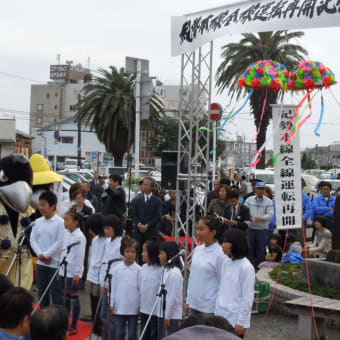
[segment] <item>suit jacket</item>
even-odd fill
[[[126,209],[125,190],[121,187],[119,187],[115,189],[114,190],[109,187],[106,191],[107,195],[107,199],[105,201],[103,212],[104,215],[108,215],[113,214],[122,219]]]
[[[140,195],[134,199],[134,203],[132,209],[132,218],[136,227],[138,227],[139,223],[144,225],[147,224],[148,228],[144,234],[149,237],[158,233],[158,227],[161,219],[162,209],[162,203],[160,199],[156,196],[152,195],[148,202],[146,204],[144,195]],[[137,228],[137,233],[140,233],[139,229]]]
[[[251,220],[250,211],[248,207],[242,204],[240,204],[240,205],[236,212],[236,220],[235,217],[231,218],[232,212],[232,207],[229,205],[226,206],[224,213],[224,217],[230,220],[231,219],[237,222],[236,228],[241,230],[244,231],[248,228],[251,222]]]
[[[101,185],[99,183],[97,186],[94,180],[90,182],[90,192],[94,195],[95,195],[98,201],[101,201],[101,196],[103,192],[103,189]]]

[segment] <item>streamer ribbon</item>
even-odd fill
[[[298,115],[299,110],[303,104],[306,99],[310,97],[310,95],[314,90],[314,88],[313,88],[309,90],[305,96],[301,101],[297,107],[295,114],[294,114],[290,120],[291,123]],[[287,140],[287,134],[290,127],[290,125],[288,125],[287,128],[286,132],[284,136],[284,140]]]
[[[233,109],[231,112],[227,117],[222,125],[219,130],[217,135],[217,139],[218,139],[220,135],[228,121],[235,117],[238,113],[242,111],[248,102],[250,98],[254,91],[254,88],[252,88],[249,93],[245,101],[241,107],[234,113],[233,114]],[[210,151],[210,154],[213,154],[216,150],[216,148],[215,148]]]
[[[321,111],[319,121],[314,131],[314,134],[319,137],[320,137],[320,133],[318,132],[321,126],[323,120],[324,114],[324,99],[322,94],[321,96]]]
[[[304,112],[308,106],[310,110],[310,112],[308,116],[306,116],[302,121],[303,112],[301,115],[298,119],[295,125],[295,129],[294,130],[289,137],[286,143],[286,145],[290,144],[291,142],[295,137],[300,128],[307,122],[307,120],[311,118],[312,114],[311,104],[316,95],[315,93],[311,99],[310,96],[308,96],[309,100],[303,111]]]
[[[260,149],[255,151],[256,154],[252,160],[251,165],[250,163],[250,168],[255,167],[260,161],[262,156],[262,152],[266,146],[272,139],[273,136],[278,130],[279,129],[281,120],[279,119],[277,123],[272,132],[260,148]],[[282,112],[283,103],[281,103],[281,110]]]

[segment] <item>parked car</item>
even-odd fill
[[[305,194],[306,194],[312,198],[310,199],[313,199],[312,195],[315,193],[313,191],[317,185],[320,181],[317,177],[312,175],[303,173],[301,176],[303,180],[305,185],[303,190]]]
[[[80,183],[85,182],[90,182],[86,178],[79,173],[77,172],[72,172],[65,170],[57,172],[61,175],[64,175],[76,182]]]
[[[75,159],[65,159],[64,165],[64,169],[77,169],[77,160]]]

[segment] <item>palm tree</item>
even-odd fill
[[[259,60],[274,60],[283,64],[290,70],[309,53],[301,46],[288,43],[291,39],[303,37],[304,32],[296,32],[288,33],[284,31],[278,31],[274,32],[265,32],[256,34],[242,34],[243,38],[239,43],[230,43],[222,47],[222,53],[223,61],[218,68],[216,76],[219,94],[227,88],[231,99],[235,94],[237,98],[245,94],[244,90],[238,86],[238,82],[239,78],[250,64]],[[256,129],[258,131],[264,100],[267,95],[267,101],[264,115],[259,134],[257,138],[257,149],[259,149],[266,140],[266,133],[269,122],[272,117],[271,104],[276,103],[278,96],[278,92],[269,90],[255,90],[250,99],[251,112],[253,113]],[[260,168],[265,168],[265,149],[262,158],[256,167]]]
[[[135,100],[133,92],[135,84],[135,75],[129,74],[122,68],[118,70],[116,67],[110,66],[108,71],[103,69],[99,69],[100,76],[94,78],[94,81],[84,88],[83,96],[78,105],[76,118],[90,127],[95,131],[98,138],[105,146],[107,151],[112,153],[114,157],[116,165],[121,166],[125,152],[129,150],[134,140],[135,112]],[[157,96],[153,95],[149,102],[150,106],[150,119],[142,122],[142,126],[151,127],[154,122],[160,119],[164,111],[164,105],[161,99]]]

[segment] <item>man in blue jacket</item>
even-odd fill
[[[320,182],[320,195],[314,198],[312,207],[313,209],[313,221],[316,216],[323,215],[327,220],[327,227],[331,232],[334,228],[334,224],[333,220],[336,197],[331,195],[332,188],[330,183],[326,181]]]

